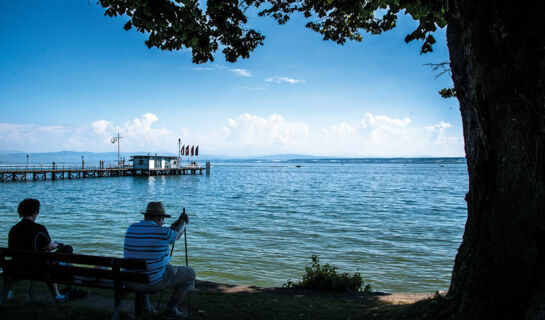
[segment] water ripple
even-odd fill
[[[288,279],[300,277],[311,255],[319,255],[322,260],[336,265],[344,272],[361,272],[366,280],[379,290],[412,292],[442,290],[448,287],[454,258],[461,239],[466,216],[464,197],[467,187],[467,170],[465,164],[454,164],[441,167],[435,164],[341,164],[333,162],[306,164],[300,169],[287,164],[272,165],[268,163],[216,164],[210,176],[127,177],[0,184],[0,215],[2,219],[0,245],[6,246],[9,228],[18,221],[16,210],[19,201],[29,196],[40,199],[42,207],[38,222],[46,225],[54,240],[72,244],[80,253],[122,256],[123,237],[127,226],[140,219],[148,201],[163,201],[169,213],[176,217],[182,207],[186,207],[191,220],[188,230],[190,261],[201,279],[253,285],[279,286]],[[174,263],[185,264],[182,241],[175,247]]]

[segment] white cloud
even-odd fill
[[[433,126],[429,126],[425,127],[425,129],[431,132],[432,132],[432,134],[430,138],[431,141],[438,141],[443,138],[443,136],[445,129],[450,128],[453,126],[449,123],[448,123],[441,121],[440,123]]]
[[[231,72],[239,76],[246,77],[251,77],[252,75],[250,71],[246,69],[238,68],[232,68],[216,64],[212,64],[212,65],[205,67],[192,67],[189,69],[196,71],[207,71],[222,70],[226,70]]]
[[[367,112],[364,117],[360,122],[361,126],[367,137],[367,142],[374,145],[396,144],[394,142],[406,140],[409,134],[411,120],[408,118],[400,119],[396,119],[381,115],[377,116]]]
[[[348,124],[344,122],[340,123],[340,124],[332,126],[332,130],[338,134],[338,135],[345,136],[350,136],[356,133],[356,128],[355,128]]]
[[[219,68],[213,67],[192,67],[189,69],[197,71],[209,71],[216,70]]]
[[[147,113],[138,118],[136,118],[120,126],[115,126],[111,123],[105,120],[95,121],[91,125],[96,133],[104,143],[110,142],[112,137],[119,133],[122,138],[121,144],[130,150],[156,150],[160,148],[166,147],[165,143],[169,143],[177,140],[171,131],[165,128],[153,128],[153,126],[159,119],[155,114]]]
[[[362,119],[354,126],[344,122],[321,130],[321,140],[326,147],[327,152],[322,154],[332,154],[348,156],[394,157],[443,156],[464,156],[463,141],[462,136],[447,136],[445,133],[448,128],[452,128],[451,124],[442,121],[432,126],[420,127],[411,126],[412,120],[406,117],[399,119],[381,115],[374,115],[367,112]]]
[[[115,128],[111,122],[104,120],[99,120],[91,123],[91,127],[93,131],[97,134],[102,136],[107,134],[110,135],[115,131]]]
[[[17,150],[31,152],[59,151],[64,150],[101,152],[117,150],[109,140],[119,132],[122,137],[120,149],[124,152],[157,152],[166,151],[176,153],[175,145],[179,137],[183,137],[185,141],[199,143],[202,154],[220,154],[242,156],[287,153],[310,154],[327,156],[390,157],[433,156],[464,156],[463,139],[461,135],[449,134],[453,127],[450,123],[442,121],[436,124],[420,127],[414,126],[409,118],[395,118],[384,115],[365,114],[360,120],[342,122],[323,128],[314,128],[303,122],[289,121],[279,114],[273,114],[263,117],[247,113],[225,120],[224,124],[214,131],[208,128],[200,132],[191,132],[187,129],[173,130],[160,126],[160,120],[155,114],[147,113],[139,117],[118,125],[104,119],[91,122],[87,125],[74,127],[0,123],[0,150]]]
[[[266,82],[285,83],[295,84],[298,83],[304,83],[307,81],[303,80],[298,80],[286,77],[276,76],[274,76],[265,80]]]
[[[277,114],[273,114],[266,118],[263,118],[248,114],[244,114],[234,119],[228,119],[227,125],[222,128],[225,135],[225,139],[228,143],[244,146],[260,146],[264,147],[278,145],[284,146],[305,143],[309,135],[309,130],[307,125],[303,123],[293,122],[286,122],[282,116]]]
[[[363,127],[366,128],[370,127],[371,128],[385,128],[392,129],[396,128],[398,129],[402,129],[406,127],[411,123],[410,119],[406,117],[403,119],[393,119],[386,116],[375,116],[370,113],[366,113],[364,117],[360,122]]]
[[[249,77],[251,77],[251,72],[245,69],[230,69],[230,71],[235,73],[236,74],[240,76]]]
[[[175,132],[164,127],[156,128],[155,124],[159,120],[157,116],[151,113],[147,113],[121,125],[115,125],[107,120],[98,120],[83,126],[51,126],[25,125],[0,123],[0,149],[38,152],[57,151],[65,150],[101,152],[116,150],[111,143],[111,138],[118,133],[123,137],[121,141],[122,151],[148,151],[153,152],[161,150],[170,150],[176,152],[172,142],[188,132],[184,129]]]

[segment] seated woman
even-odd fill
[[[12,249],[42,251],[52,251],[60,247],[60,243],[52,242],[46,227],[35,222],[38,215],[39,215],[40,203],[37,199],[28,198],[20,202],[18,207],[18,211],[21,221],[15,225],[10,230],[8,240],[8,247]],[[60,294],[56,283],[48,283],[49,289],[54,298],[56,303],[62,302],[68,299],[68,295]],[[71,253],[73,249],[69,246],[63,246],[63,252]]]

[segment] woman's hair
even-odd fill
[[[40,201],[36,199],[31,198],[27,198],[20,202],[18,208],[18,213],[21,218],[31,216],[35,214],[37,212],[39,212],[40,206]]]

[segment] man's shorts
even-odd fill
[[[193,269],[189,267],[181,266],[173,266],[169,264],[166,267],[162,280],[157,283],[153,284],[147,284],[131,283],[126,285],[130,288],[138,291],[142,291],[151,292],[160,291],[166,288],[174,288],[187,286],[191,287],[188,289],[190,290],[194,289],[194,282],[196,275]]]

